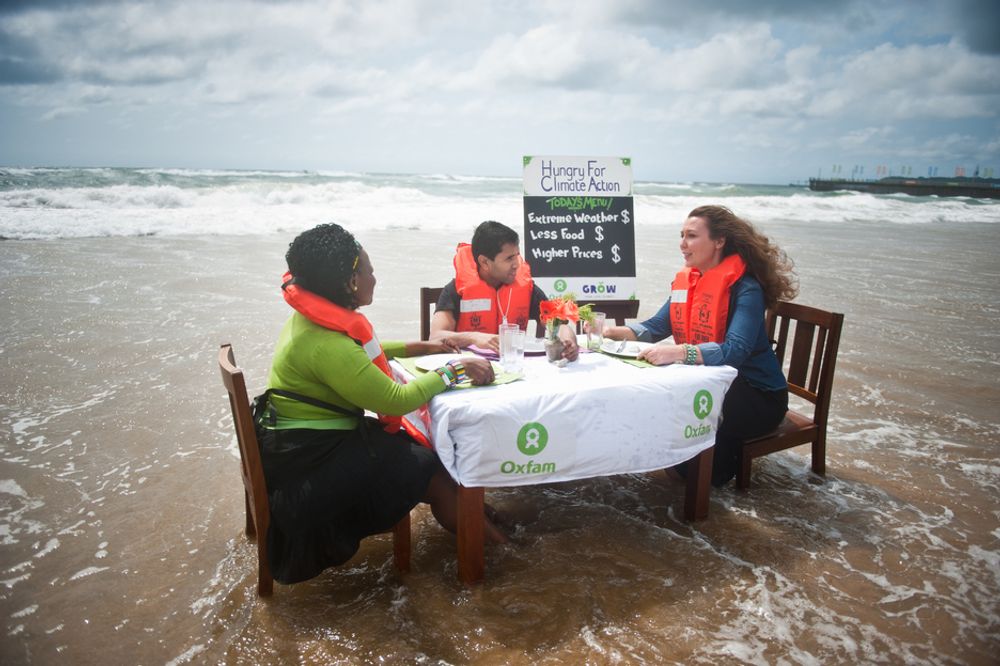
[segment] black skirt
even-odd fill
[[[316,576],[328,567],[343,564],[356,553],[364,537],[390,530],[400,520],[424,497],[432,476],[441,466],[434,452],[417,444],[403,432],[388,435],[375,420],[366,419],[367,438],[361,430],[261,430],[259,436],[272,520],[266,537],[272,577],[282,583],[300,582]]]

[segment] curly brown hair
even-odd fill
[[[725,239],[725,244],[722,251],[723,257],[738,253],[747,266],[747,272],[759,282],[763,291],[767,308],[773,308],[779,300],[793,300],[798,293],[798,286],[794,271],[794,263],[781,248],[771,242],[769,238],[760,232],[749,222],[741,218],[724,206],[708,205],[698,207],[691,211],[688,217],[697,217],[705,220],[711,240]]]

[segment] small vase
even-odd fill
[[[564,343],[556,336],[552,336],[550,337],[546,337],[544,345],[548,361],[551,363],[561,363],[565,361],[562,355],[563,353]]]

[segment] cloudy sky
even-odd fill
[[[328,170],[519,176],[522,155],[631,155],[637,180],[785,183],[860,165],[873,177],[881,166],[925,176],[930,165],[951,176],[957,166],[1000,169],[1000,0],[823,0],[727,0],[691,2],[660,0],[325,0],[4,1],[0,7],[0,164]]]

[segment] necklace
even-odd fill
[[[500,289],[504,286],[497,289],[496,294],[497,306],[502,316],[502,324],[507,324],[507,313],[509,312],[509,308],[512,296],[512,288],[508,288],[507,308],[505,309],[502,308],[500,302],[500,295],[499,297]]]

